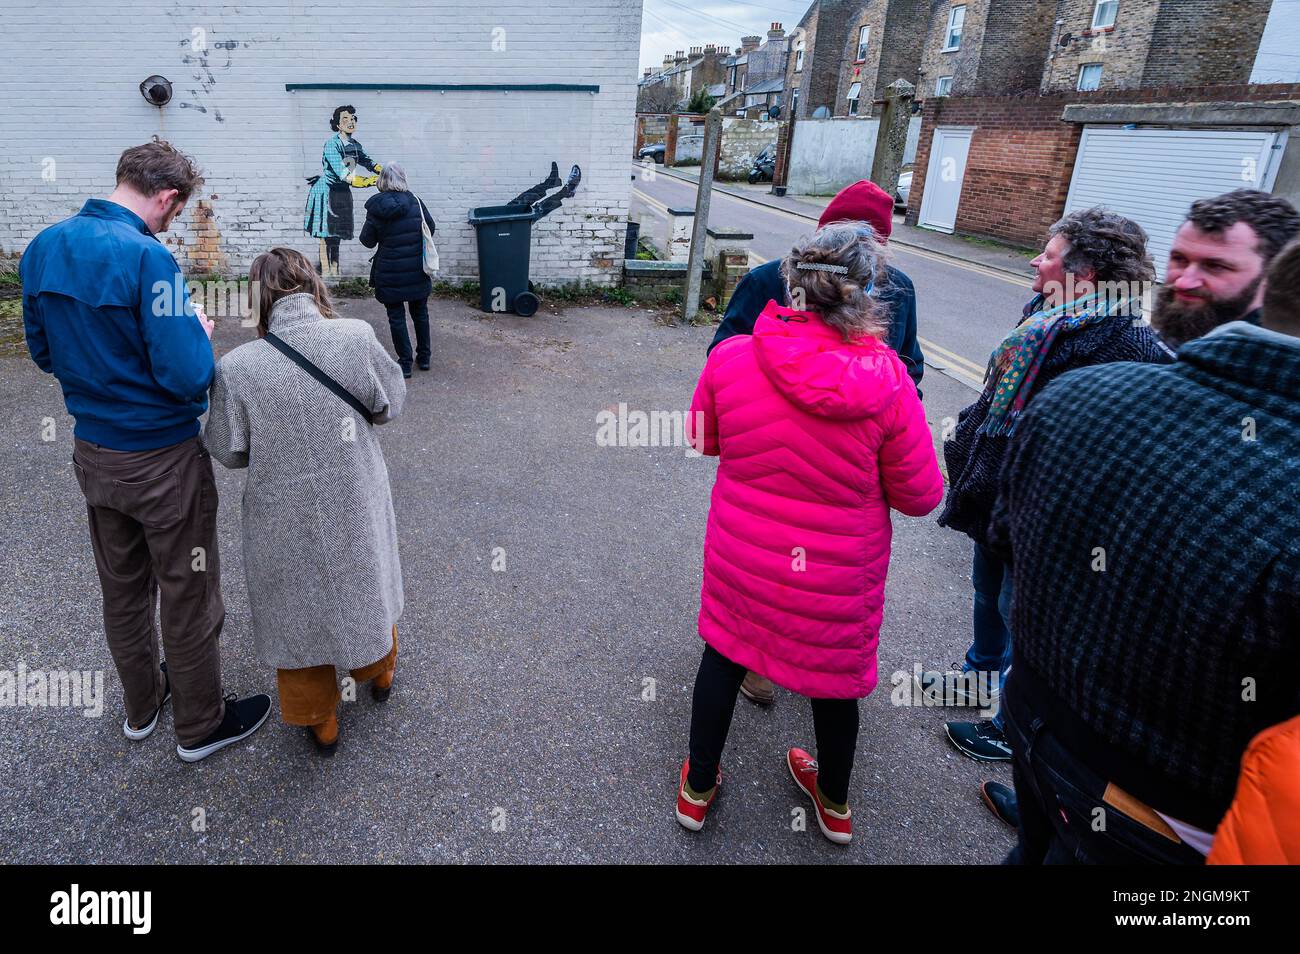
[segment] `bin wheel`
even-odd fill
[[[534,315],[538,309],[540,302],[538,297],[531,292],[522,292],[514,298],[513,306],[514,310],[519,316],[528,317]]]

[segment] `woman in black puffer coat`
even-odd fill
[[[413,359],[404,306],[409,309],[416,336],[416,351],[414,357],[421,370],[429,370],[431,357],[428,300],[432,287],[431,278],[423,271],[422,215],[432,234],[435,227],[432,218],[409,189],[403,167],[396,162],[383,167],[377,185],[380,192],[368,200],[365,206],[367,217],[359,237],[362,246],[378,249],[372,259],[371,280],[376,299],[386,306],[395,350],[405,378],[411,377]]]

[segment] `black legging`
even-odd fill
[[[390,326],[391,333],[398,362],[404,372],[411,372],[413,358],[404,305],[409,309],[416,336],[416,352],[414,358],[422,367],[431,361],[431,347],[428,302],[428,298],[404,302],[385,304]]]
[[[727,738],[737,695],[747,670],[706,645],[700,664],[694,688],[689,748],[690,762],[688,781],[693,791],[702,792],[713,787],[722,752]],[[837,804],[847,803],[859,724],[858,699],[823,699],[811,698],[817,751],[818,785],[826,798]]]

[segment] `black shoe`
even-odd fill
[[[265,694],[258,694],[239,700],[232,692],[225,697],[225,714],[222,722],[208,737],[196,745],[188,747],[177,745],[177,753],[184,762],[196,762],[227,746],[246,739],[259,729],[268,717],[271,707],[271,698]]]
[[[1019,824],[1018,803],[1014,789],[1002,783],[994,781],[986,781],[981,784],[980,790],[982,799],[993,815],[999,820],[1013,828],[1018,828]]]
[[[402,368],[402,373],[404,378],[408,379],[412,378],[413,374],[412,370],[409,368]]]
[[[314,744],[317,752],[322,758],[332,758],[336,752],[338,747],[338,737],[332,742],[328,744],[323,743],[316,735],[311,726],[305,727]]]
[[[422,361],[418,363],[419,369],[423,371],[430,371],[430,361]]]
[[[945,731],[951,743],[961,752],[971,758],[980,761],[1009,761],[1012,757],[1010,746],[1004,734],[993,725],[992,721],[981,721],[977,722],[945,722]]]
[[[959,707],[983,707],[984,703],[979,698],[979,681],[974,682],[975,694],[971,695],[972,679],[960,666],[954,665],[954,669],[947,671],[928,671],[914,677],[914,682],[929,704]],[[990,693],[989,705],[996,704],[997,693]]]
[[[539,187],[548,190],[552,189],[560,185],[562,181],[559,175],[557,162],[552,161],[551,168],[548,178],[538,185]]]
[[[565,183],[565,188],[561,191],[564,197],[572,197],[576,192],[582,177],[582,173],[580,167],[575,163],[571,169]]]
[[[170,682],[165,661],[160,664],[160,669],[164,677],[165,686],[163,698],[151,717],[143,727],[137,729],[132,727],[128,719],[124,719],[123,728],[124,736],[133,741],[140,741],[150,736],[156,727],[163,707],[171,698]]]

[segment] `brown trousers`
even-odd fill
[[[76,438],[73,459],[74,470],[86,501],[91,538],[102,589],[104,626],[109,649],[122,684],[127,718],[134,727],[144,725],[161,703],[165,686],[159,667],[158,630],[155,624],[155,604],[160,604],[161,633],[172,693],[175,736],[181,745],[195,745],[212,733],[224,718],[218,639],[225,616],[220,590],[217,523],[218,501],[211,460],[197,436],[177,444],[148,451],[116,451]]]
[[[336,714],[337,706],[341,699],[335,666],[321,665],[299,669],[277,669],[277,678],[282,719],[286,724],[300,726],[319,726]],[[393,625],[393,645],[388,655],[376,662],[359,669],[350,670],[350,674],[357,685],[374,679],[382,688],[391,684],[397,656],[397,626]]]

